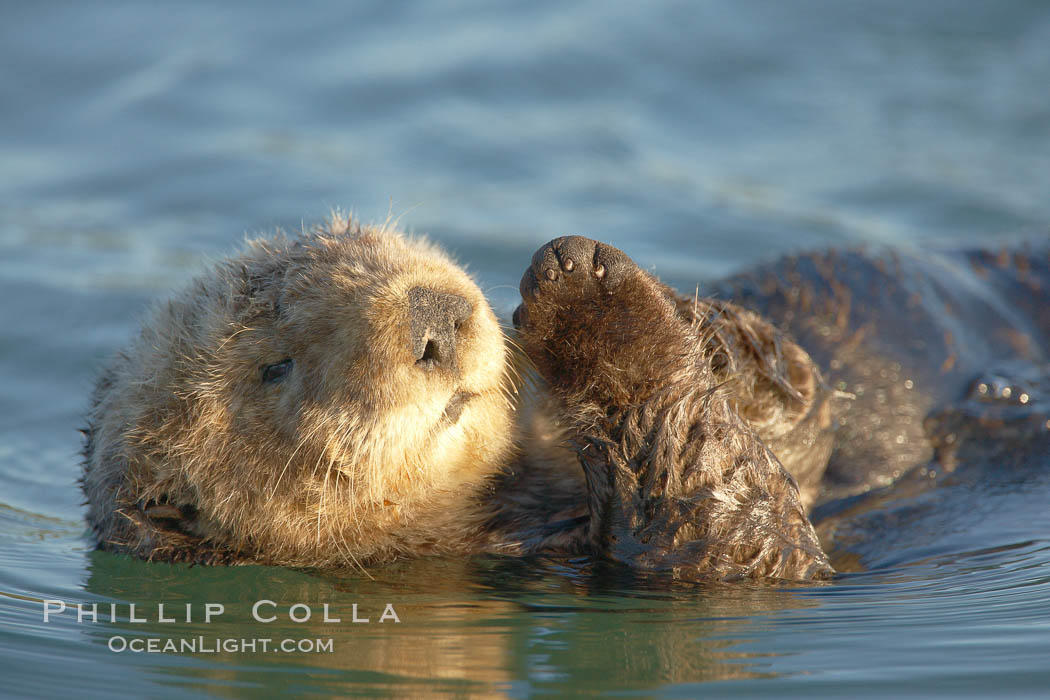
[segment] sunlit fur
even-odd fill
[[[147,558],[207,562],[258,562],[291,565],[357,565],[411,555],[464,552],[475,548],[483,515],[477,505],[490,477],[509,461],[515,434],[508,353],[495,316],[473,280],[434,245],[387,230],[363,227],[339,215],[325,225],[304,235],[249,241],[241,254],[218,263],[178,295],[154,309],[140,335],[101,376],[89,422],[84,481],[90,521],[103,547]],[[459,371],[424,371],[415,365],[408,340],[407,291],[417,285],[467,298],[474,312],[459,330]],[[453,424],[443,413],[450,399],[458,390],[476,394]],[[279,382],[262,382],[262,368],[292,357],[294,369]]]

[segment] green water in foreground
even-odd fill
[[[84,565],[84,579],[68,589],[50,588],[31,596],[5,590],[2,597],[5,692],[32,695],[46,687],[49,695],[195,696],[202,690],[225,697],[271,697],[276,690],[295,695],[352,694],[407,697],[611,693],[619,697],[690,697],[700,693],[857,696],[1000,695],[1007,692],[1038,692],[1046,680],[1048,603],[1033,591],[1045,590],[1050,547],[1028,543],[995,551],[976,552],[875,574],[849,575],[834,584],[815,588],[756,586],[708,587],[672,586],[541,561],[485,559],[470,562],[424,561],[373,571],[373,580],[353,575],[315,574],[259,567],[227,569],[142,564],[102,553],[66,555]],[[45,623],[40,593],[68,603],[97,604],[100,622],[78,621],[76,612],[48,602],[50,621]],[[61,523],[37,523],[37,535],[70,543]],[[110,621],[110,604],[116,604],[116,622]]]

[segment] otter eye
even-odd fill
[[[273,383],[281,380],[291,371],[293,363],[292,358],[287,358],[281,362],[263,367],[262,370],[262,381],[265,383]]]

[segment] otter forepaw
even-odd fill
[[[538,294],[563,296],[571,298],[613,292],[620,287],[631,272],[638,270],[637,265],[622,251],[601,242],[578,236],[569,236],[555,239],[539,249],[535,254],[521,281],[520,290],[524,299],[528,300]]]
[[[560,393],[580,397],[608,406],[641,401],[652,386],[659,386],[662,374],[676,362],[666,355],[680,356],[687,342],[690,328],[680,321],[673,306],[656,281],[640,269],[626,254],[607,244],[577,236],[554,239],[536,252],[519,285],[524,302],[514,314],[514,322],[521,332],[522,345],[544,378]]]

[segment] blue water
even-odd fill
[[[1050,478],[1038,472],[989,484],[958,483],[927,507],[917,503],[904,527],[889,527],[860,572],[817,588],[742,586],[702,590],[600,576],[585,562],[524,561],[414,562],[372,571],[373,578],[324,576],[271,568],[211,569],[140,563],[92,550],[82,521],[77,433],[96,371],[134,333],[144,308],[251,233],[300,228],[338,206],[432,236],[468,266],[501,314],[515,306],[517,281],[534,248],[557,235],[577,233],[607,240],[682,289],[799,248],[857,245],[997,246],[1050,229],[1050,5],[1039,1],[985,2],[578,2],[133,3],[102,0],[90,3],[5,3],[0,15],[0,696],[269,696],[276,689],[299,695],[513,696],[591,692],[627,697],[755,696],[1043,696],[1050,683]],[[194,637],[332,639],[333,652],[137,653],[110,651],[111,637]],[[117,621],[79,624],[69,611],[44,624],[43,599],[118,605]],[[155,606],[194,604],[193,622],[159,623]],[[251,604],[261,598],[278,602],[279,621],[265,625],[251,620]],[[286,608],[296,602],[312,606],[311,622],[289,622]],[[201,619],[205,602],[226,604],[226,614],[206,625]],[[375,622],[387,602],[396,606],[401,624]],[[348,624],[354,602],[372,623]],[[344,624],[320,623],[324,602]],[[152,621],[128,621],[133,601]]]

